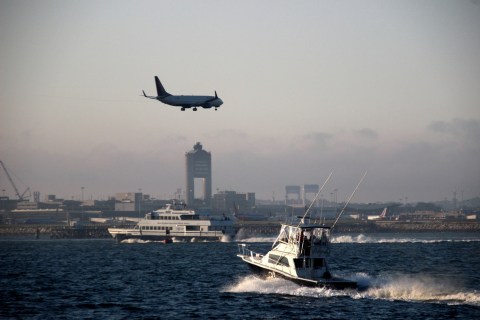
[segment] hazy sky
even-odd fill
[[[480,195],[480,0],[314,1],[14,1],[0,0],[0,158],[22,183],[18,186],[69,199],[81,197],[81,186],[85,187],[85,198],[104,198],[117,192],[141,190],[154,196],[167,197],[185,186],[184,155],[199,140],[212,155],[214,189],[256,193],[260,199],[285,198],[285,185],[313,183],[321,184],[330,172],[335,172],[325,194],[338,187],[338,200],[345,200],[366,169],[369,174],[354,200],[373,202],[406,199],[410,202],[451,199],[455,191],[466,199]],[[140,96],[142,88],[149,94],[155,94],[154,75],[159,76],[169,93],[213,95],[215,89],[225,104],[218,110],[184,111]],[[11,197],[14,193],[2,171],[0,185]]]

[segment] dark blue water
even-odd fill
[[[112,240],[0,240],[0,318],[39,319],[59,318],[64,319],[92,318],[107,319],[186,318],[237,319],[261,318],[271,319],[480,319],[480,235],[464,234],[423,234],[415,235],[337,236],[332,245],[330,264],[335,274],[356,280],[370,287],[364,291],[341,291],[301,287],[281,279],[261,280],[250,275],[248,268],[236,256],[238,243],[127,243],[117,244]],[[271,239],[246,239],[252,249],[269,250]]]

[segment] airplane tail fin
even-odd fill
[[[234,212],[233,216],[236,217],[237,217],[239,212],[238,213],[238,208],[234,200],[233,202]]]
[[[169,96],[170,94],[166,92],[166,91],[160,81],[158,77],[156,75],[155,77],[156,87],[158,96],[160,97]]]
[[[385,218],[387,213],[387,208],[384,208],[384,209],[381,214],[380,216],[381,218]]]

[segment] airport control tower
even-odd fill
[[[200,142],[197,142],[191,151],[186,152],[185,156],[186,162],[186,203],[191,207],[211,207],[212,189],[212,181],[211,158],[211,153],[204,150]],[[200,198],[196,197],[195,190],[195,179],[203,179],[203,193]]]

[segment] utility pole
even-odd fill
[[[141,219],[141,205],[143,196],[142,195],[142,188],[137,189],[139,190],[139,198],[138,211],[139,219]]]

